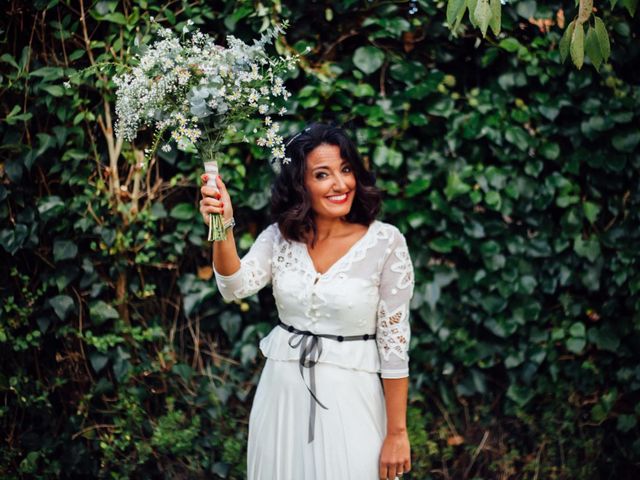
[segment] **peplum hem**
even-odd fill
[[[317,363],[325,363],[348,369],[372,373],[380,373],[381,369],[380,359],[375,340],[342,342],[331,339],[319,337],[322,345],[322,351]],[[300,361],[300,349],[289,346],[289,338],[294,337],[299,337],[299,335],[287,331],[279,326],[275,326],[268,335],[260,341],[259,347],[264,357],[279,361]]]

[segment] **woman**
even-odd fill
[[[376,220],[382,199],[372,174],[366,170],[353,143],[340,128],[315,123],[292,138],[285,149],[291,163],[283,164],[272,189],[272,212],[275,222],[265,229],[242,260],[238,256],[233,235],[227,231],[226,239],[213,244],[213,264],[218,287],[225,300],[238,299],[254,294],[271,281],[280,321],[260,343],[260,349],[267,359],[258,384],[249,420],[247,479],[252,480],[356,480],[393,479],[410,470],[410,447],[406,427],[406,412],[408,381],[409,303],[414,289],[413,269],[404,237],[396,227]],[[233,210],[228,192],[219,176],[216,180],[217,188],[203,186],[200,210],[206,223],[209,213],[222,213],[225,223],[233,226]]]

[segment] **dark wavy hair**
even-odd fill
[[[308,154],[319,145],[325,144],[339,146],[341,158],[349,163],[356,179],[356,189],[351,209],[345,217],[346,221],[367,226],[373,222],[380,211],[382,198],[381,192],[375,185],[375,175],[366,169],[354,143],[341,127],[315,122],[288,140],[284,154],[291,159],[290,163],[282,165],[271,190],[271,212],[273,220],[277,222],[283,237],[288,240],[305,241],[310,233],[313,245],[317,238],[317,230],[311,205],[311,199],[305,185],[306,159]]]

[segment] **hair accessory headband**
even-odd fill
[[[298,132],[288,140],[284,147],[285,150],[290,146],[292,142],[303,134],[308,132],[311,130],[311,126],[307,126],[309,127],[306,127],[302,130]],[[282,164],[286,164],[290,163],[290,159],[289,158],[285,158],[285,160],[283,160]],[[273,158],[271,161],[272,164],[276,162],[277,158]]]
[[[288,148],[292,142],[304,133],[306,133],[312,128],[310,126],[306,127],[297,133],[290,139],[289,139],[285,145],[285,148]]]

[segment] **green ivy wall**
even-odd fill
[[[248,40],[273,23],[286,18],[291,23],[278,51],[309,51],[287,83],[294,95],[282,129],[291,134],[311,120],[339,121],[348,128],[385,192],[382,219],[398,226],[408,239],[416,271],[416,288],[412,306],[411,380],[409,419],[413,461],[412,479],[635,479],[640,472],[640,148],[639,23],[621,5],[600,11],[611,36],[611,62],[597,72],[587,62],[581,70],[559,61],[559,9],[570,19],[575,13],[574,2],[511,2],[503,5],[503,34],[480,41],[478,31],[464,26],[455,38],[445,24],[444,1],[240,2],[15,0],[6,2],[2,29],[0,157],[0,473],[3,478],[244,478],[248,412],[262,363],[257,344],[277,321],[269,290],[238,304],[224,304],[211,277],[210,250],[198,209],[200,164],[197,158],[183,152],[159,155],[147,169],[136,168],[151,135],[144,131],[133,146],[113,138],[113,65],[130,60],[138,40],[149,41],[149,17],[180,29],[188,19],[221,41],[230,33]],[[268,222],[269,189],[273,175],[262,149],[237,141],[254,128],[247,123],[226,147],[224,175],[235,205],[239,246],[244,252]],[[548,33],[529,21],[529,17],[551,20]],[[103,68],[78,72],[95,63]]]

